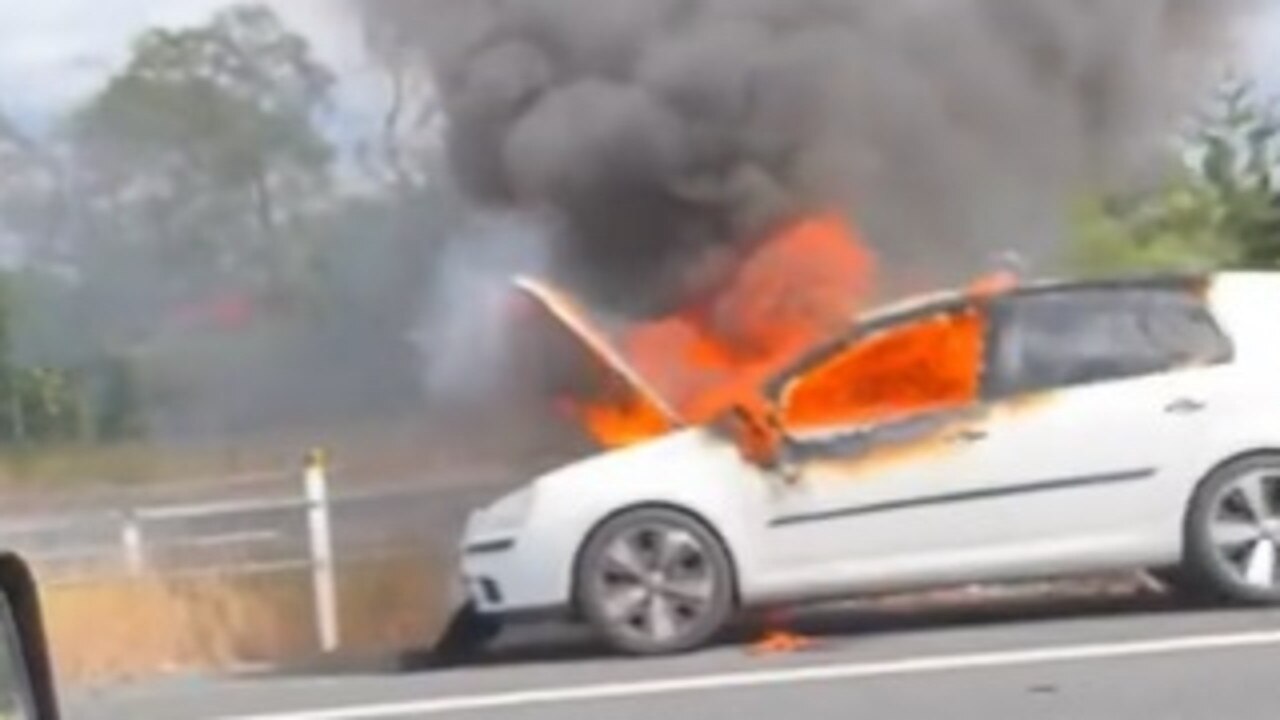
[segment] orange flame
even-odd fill
[[[651,405],[634,393],[630,393],[615,402],[595,402],[578,405],[570,404],[569,410],[591,433],[593,437],[605,447],[621,447],[642,442],[663,435],[672,429],[670,422]]]
[[[623,352],[635,368],[662,395],[681,418],[692,425],[709,422],[740,402],[752,403],[762,382],[795,360],[813,344],[847,326],[870,293],[874,261],[855,230],[839,214],[824,214],[801,219],[765,241],[708,301],[632,329],[622,341]],[[594,401],[578,408],[578,417],[604,447],[620,447],[660,435],[668,430],[668,423],[643,402],[615,399]]]
[[[977,398],[979,374],[975,368],[981,357],[984,324],[981,315],[971,308],[958,313],[931,315],[862,340],[792,383],[783,400],[783,422],[786,427],[803,428],[856,425],[873,420],[879,421],[961,406]]]

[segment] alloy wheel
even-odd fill
[[[707,549],[701,540],[685,528],[654,522],[633,527],[613,538],[605,548],[593,579],[597,586],[604,617],[617,633],[648,644],[664,645],[678,640],[700,624],[715,608],[716,574]]]
[[[1237,476],[1221,487],[1213,504],[1208,526],[1210,542],[1217,560],[1240,584],[1261,590],[1274,590],[1280,583],[1280,479],[1280,473],[1266,468],[1257,468]]]

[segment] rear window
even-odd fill
[[[1230,346],[1197,295],[1184,289],[1113,288],[1105,289],[1076,289],[1016,296],[1003,302],[997,313],[996,335],[989,364],[988,393],[997,397],[1143,376],[1186,366],[1222,362],[1231,356]]]

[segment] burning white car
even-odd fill
[[[473,612],[484,618],[509,618],[552,609],[586,621],[615,648],[634,654],[668,653],[701,646],[741,609],[953,584],[1053,577],[1132,568],[1155,568],[1179,587],[1245,603],[1280,603],[1280,335],[1272,312],[1280,303],[1280,274],[1224,273],[1209,276],[1025,285],[988,292],[935,295],[861,317],[836,339],[817,346],[759,387],[758,398],[708,425],[684,428],[556,470],[471,516],[462,543],[462,572]],[[641,377],[546,287],[526,283],[525,289],[584,339],[673,427],[684,423]]]

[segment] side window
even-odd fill
[[[1231,360],[1234,349],[1200,298],[1189,292],[1166,291],[1149,294],[1142,318],[1145,335],[1165,358],[1169,368],[1222,363]]]
[[[991,354],[988,393],[997,397],[1141,376],[1193,364],[1220,362],[1230,357],[1229,345],[1196,295],[1181,289],[1136,289],[1068,290],[1017,296],[1005,302],[997,313],[997,337]]]
[[[983,313],[969,306],[918,318],[871,332],[836,351],[790,381],[784,388],[780,403],[783,425],[789,430],[806,431],[867,426],[902,420],[926,413],[965,406],[977,402],[986,323]]]

